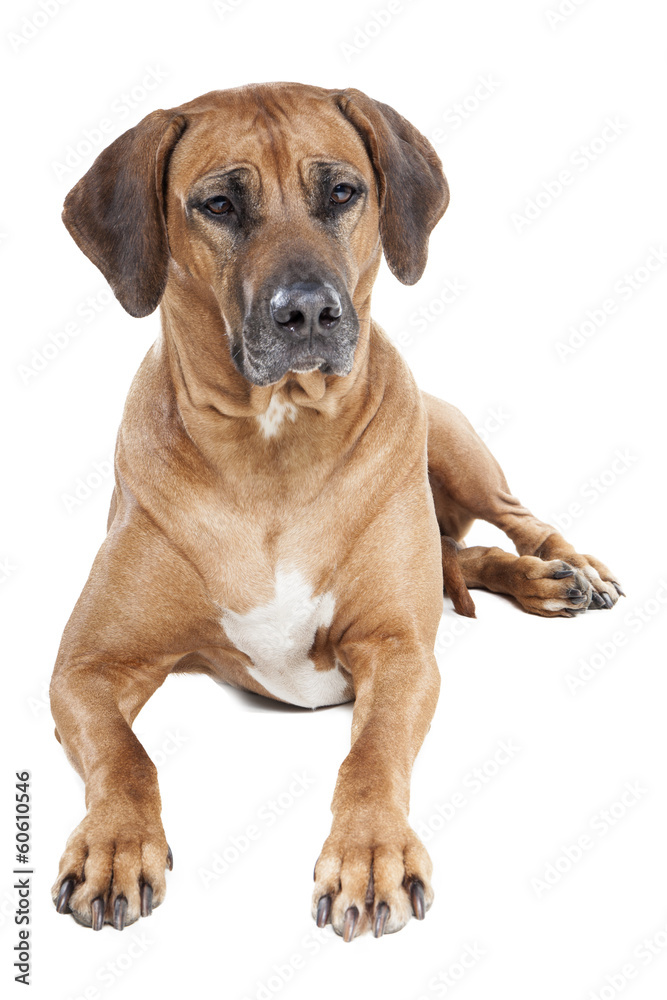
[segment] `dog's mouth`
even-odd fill
[[[297,354],[291,358],[290,365],[287,370],[298,374],[303,374],[317,370],[329,369],[327,373],[332,371],[330,361],[320,354],[311,353]],[[266,366],[267,362],[271,361],[270,352],[264,352],[254,349],[244,338],[244,351],[251,364],[258,369]]]
[[[344,377],[350,374],[353,366],[356,341],[356,336],[353,343],[349,342],[337,351],[325,357],[321,353],[308,354],[298,353],[293,356],[279,346],[272,345],[266,350],[250,344],[244,339],[240,350],[233,352],[234,363],[242,375],[251,383],[263,387],[278,383],[289,373],[301,375],[319,371],[323,374]]]
[[[310,358],[306,357],[298,362],[293,364],[289,371],[296,374],[306,374],[318,370],[325,374],[333,374],[333,369],[329,361],[322,358],[316,357]]]
[[[252,384],[264,387],[280,382],[289,372],[299,375],[320,371],[323,375],[346,376],[352,372],[358,336],[358,321],[343,326],[324,343],[297,345],[291,344],[269,332],[263,335],[256,329],[244,330],[240,344],[232,352],[233,361],[239,372]]]

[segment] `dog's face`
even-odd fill
[[[361,321],[357,309],[367,303],[383,249],[391,269],[405,284],[417,281],[425,265],[429,233],[446,208],[449,193],[439,160],[426,140],[394,111],[356,91],[331,91],[295,84],[273,84],[216,92],[169,111],[154,112],[105,150],[66,200],[63,219],[77,242],[104,273],[122,304],[132,315],[146,315],[157,306],[166,289],[193,286],[199,301],[212,300],[222,319],[235,366],[253,384],[264,386],[279,382],[288,372],[319,371],[343,377],[351,372]]]
[[[352,367],[359,326],[354,301],[361,275],[377,269],[381,253],[375,176],[361,139],[334,104],[287,87],[277,91],[265,88],[259,93],[232,92],[220,107],[199,115],[178,142],[169,165],[167,189],[167,219],[172,258],[179,266],[212,289],[227,328],[234,362],[245,377],[257,385],[276,383],[289,371],[301,372],[319,368],[326,374],[347,375]]]

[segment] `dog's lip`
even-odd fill
[[[320,354],[303,354],[293,359],[287,359],[289,366],[288,371],[300,374],[309,373],[325,366],[331,364],[331,359],[324,357]],[[244,348],[246,353],[254,363],[260,362],[265,359],[261,359],[248,343],[244,343]]]
[[[319,370],[324,374],[330,374],[332,370],[330,361],[318,355],[306,355],[296,359],[292,362],[288,360],[280,373],[270,381],[263,380],[257,381],[253,376],[259,367],[261,367],[265,359],[259,357],[249,344],[244,343],[243,347],[246,360],[250,363],[250,371],[246,370],[242,372],[250,382],[264,387],[280,383],[286,376],[311,374]]]
[[[327,360],[319,356],[306,356],[305,358],[301,358],[290,367],[289,371],[299,374],[305,374],[320,369],[329,363]]]

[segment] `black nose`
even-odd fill
[[[279,288],[273,295],[270,305],[272,317],[279,328],[291,334],[298,339],[304,339],[316,334],[325,335],[335,328],[340,319],[342,312],[341,298],[332,286],[313,282],[300,282],[287,287]]]

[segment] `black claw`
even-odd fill
[[[141,890],[141,916],[146,917],[150,916],[152,912],[153,890],[151,885],[148,883],[143,883]]]
[[[127,899],[122,894],[116,898],[114,906],[114,925],[115,929],[121,931],[124,929],[125,925],[128,903]]]
[[[328,894],[319,899],[317,908],[316,923],[319,928],[325,927],[329,919],[331,906],[331,898]]]
[[[567,598],[574,603],[579,604],[586,600],[586,596],[580,589],[576,588],[569,588],[566,594]]]
[[[390,912],[389,905],[383,902],[377,906],[373,931],[374,937],[377,938],[383,936],[385,928]]]
[[[168,870],[173,870],[173,854],[171,849],[168,844],[168,849],[166,863]]]
[[[591,598],[591,603],[590,607],[593,609],[599,609],[605,607],[605,603],[600,594],[595,591],[593,591]]]
[[[61,885],[56,902],[56,909],[58,913],[70,913],[69,900],[75,887],[75,880],[71,878],[67,878]]]
[[[422,883],[418,881],[412,881],[409,892],[415,917],[419,920],[424,919],[425,913],[425,904],[424,889]]]
[[[601,594],[601,596],[607,608],[609,609],[613,607],[613,603],[609,595],[605,592]]]
[[[345,916],[343,935],[345,942],[349,942],[353,939],[359,915],[359,911],[356,906],[352,906],[347,909]]]
[[[563,569],[556,571],[553,575],[552,579],[561,579],[569,577],[574,575],[574,570],[570,567],[567,564],[563,563]]]
[[[625,597],[626,595],[622,588],[621,587],[617,582],[613,581],[612,582],[612,583],[618,594]]]
[[[95,932],[101,930],[104,924],[104,915],[105,907],[104,900],[98,896],[97,898],[93,900],[91,907],[91,917],[92,927]]]

